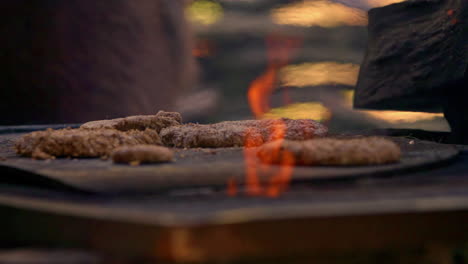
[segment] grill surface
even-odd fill
[[[87,191],[105,193],[151,193],[173,189],[212,186],[224,187],[229,179],[234,179],[242,185],[245,181],[245,168],[242,148],[206,149],[180,149],[176,151],[176,162],[167,164],[134,166],[116,165],[111,162],[98,159],[61,159],[46,161],[41,161],[17,157],[13,150],[13,142],[23,134],[17,133],[0,135],[0,155],[5,158],[0,164],[6,167],[20,169],[23,175],[22,179],[29,179],[35,182],[41,179],[45,182],[50,181]],[[458,150],[452,146],[406,138],[388,137],[400,145],[403,153],[401,163],[375,166],[319,166],[311,167],[299,166],[294,168],[292,179],[295,182],[342,180],[366,177],[394,175],[441,165],[452,159],[458,154]],[[260,180],[267,181],[269,177],[279,171],[280,167],[272,165],[260,165]]]
[[[465,243],[468,236],[468,228],[464,224],[468,219],[468,156],[462,149],[461,155],[455,157],[456,151],[453,146],[426,143],[434,148],[412,152],[417,158],[428,152],[436,153],[435,146],[455,152],[450,158],[432,163],[383,174],[373,173],[317,180],[313,178],[294,181],[286,193],[275,199],[248,196],[242,193],[234,198],[226,196],[223,180],[218,184],[188,177],[189,185],[172,185],[179,188],[148,188],[141,192],[134,185],[122,192],[122,188],[94,189],[104,193],[84,193],[70,187],[69,183],[60,185],[56,178],[51,181],[37,181],[38,176],[27,171],[10,170],[10,166],[1,167],[1,171],[22,178],[16,182],[9,177],[2,177],[0,200],[0,211],[4,216],[4,232],[1,239],[14,243],[41,246],[62,246],[97,249],[101,251],[129,255],[144,255],[163,260],[190,261],[229,260],[248,257],[305,255],[339,251],[376,250],[387,248],[419,247],[428,241],[443,244]],[[195,151],[193,155],[216,159],[225,156]],[[8,154],[11,150],[3,149],[1,156],[7,156],[6,163],[15,160]],[[18,135],[6,134],[1,137],[11,145],[11,139]],[[142,180],[138,174],[131,174],[131,180]],[[114,178],[109,178],[106,184],[113,185]],[[70,160],[58,160],[67,163],[77,162]],[[226,150],[233,156],[236,150]],[[415,147],[425,142],[416,141]],[[107,162],[95,161],[109,166]],[[410,139],[400,139],[405,142]]]

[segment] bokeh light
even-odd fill
[[[296,103],[281,107],[271,109],[268,113],[264,114],[263,118],[266,119],[284,118],[297,119],[311,119],[319,121],[323,121],[331,119],[331,113],[322,103],[316,102],[308,102],[306,103]]]
[[[280,73],[281,84],[287,86],[294,86],[298,87],[334,84],[354,86],[356,85],[359,69],[359,65],[348,63],[326,62],[319,62],[317,63],[307,63],[296,65],[290,65],[283,68]]]
[[[286,25],[301,26],[305,27],[318,26],[327,28],[331,27],[346,26],[363,26],[367,25],[367,14],[362,10],[354,8],[338,3],[328,1],[320,0],[318,1],[305,1],[294,3],[278,8],[271,10],[271,19],[277,24]]]
[[[217,22],[222,19],[223,15],[223,10],[222,6],[218,3],[213,1],[207,0],[200,0],[192,2],[187,8],[186,11],[186,16],[189,21],[196,24],[207,25],[211,25]]]
[[[382,111],[372,110],[355,110],[364,113],[368,115],[373,118],[385,121],[389,123],[395,124],[402,123],[413,123],[421,121],[425,121],[432,120],[438,118],[443,118],[443,114],[441,113],[414,112],[404,111],[390,111],[386,110]],[[351,107],[354,95],[354,91],[344,91],[343,94],[345,98],[346,104]]]

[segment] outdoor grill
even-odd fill
[[[151,165],[136,167],[113,165],[110,161],[61,159],[45,162],[16,157],[11,148],[12,141],[20,134],[5,128],[1,136],[2,194],[0,198],[3,213],[7,216],[3,239],[22,245],[81,248],[129,257],[143,256],[166,261],[218,261],[248,259],[266,259],[302,257],[316,259],[332,256],[352,256],[357,252],[370,252],[374,254],[404,251],[410,249],[426,251],[411,257],[423,257],[433,245],[450,257],[450,249],[465,242],[467,209],[466,176],[468,169],[463,146],[445,145],[403,137],[394,138],[402,147],[404,154],[401,164],[376,167],[296,167],[288,190],[279,197],[250,196],[242,190],[244,173],[241,149],[217,149],[179,150],[177,163],[167,165]],[[241,189],[236,196],[228,196],[226,182],[232,177],[237,177]]]
[[[105,59],[114,59],[112,51],[122,56],[111,70],[92,56],[79,56],[72,38],[57,26],[57,51],[44,55],[44,70],[22,80],[22,72],[12,69],[3,86],[14,84],[42,88],[54,85],[73,88],[71,92],[34,102],[40,91],[12,108],[13,112],[0,127],[0,210],[2,227],[0,241],[5,246],[64,250],[76,249],[128,263],[310,263],[468,263],[468,158],[465,96],[468,83],[468,2],[464,0],[410,0],[370,10],[367,50],[362,64],[329,62],[305,63],[288,68],[299,49],[312,39],[320,43],[318,36],[331,39],[347,34],[360,39],[353,44],[360,47],[367,19],[363,14],[364,7],[340,4],[347,1],[277,2],[288,6],[272,10],[271,17],[278,25],[286,24],[281,34],[266,33],[258,42],[262,43],[262,63],[255,72],[247,68],[241,73],[249,75],[249,85],[242,95],[243,104],[238,104],[235,95],[225,111],[208,115],[220,95],[208,89],[190,94],[181,89],[193,80],[192,61],[186,61],[189,35],[171,12],[159,12],[162,22],[156,19],[139,30],[158,24],[161,36],[173,50],[151,52],[151,45],[158,42],[156,38],[139,47],[139,42],[125,43],[108,53],[107,47],[100,47]],[[300,102],[290,112],[314,111],[314,118],[330,127],[330,137],[341,139],[379,136],[395,142],[402,151],[401,162],[381,165],[353,166],[289,166],[288,180],[277,181],[273,179],[286,166],[256,163],[255,185],[248,171],[247,143],[242,147],[220,148],[175,148],[175,162],[134,166],[117,164],[108,159],[59,157],[47,160],[37,160],[19,156],[14,149],[15,141],[27,133],[48,129],[78,128],[83,121],[102,118],[120,117],[122,113],[147,115],[152,103],[148,90],[165,107],[176,105],[189,121],[219,121],[221,115],[232,121],[239,117],[276,118],[278,113],[287,113],[280,103]],[[423,111],[432,118],[447,119],[452,132],[384,127],[389,123],[366,123],[365,117],[375,121],[383,113],[367,112],[351,112],[352,107],[383,110]],[[308,9],[339,10],[350,16],[343,21],[306,21],[313,24],[312,34],[302,36],[287,26],[303,23],[286,12]],[[79,36],[88,30],[67,20],[74,7],[92,17],[102,6],[85,6],[74,0],[71,6],[56,4],[59,16],[50,16],[50,24],[69,23]],[[219,68],[210,64],[208,57],[217,51],[216,43],[202,38],[193,53],[206,69],[202,78],[217,77]],[[142,48],[139,60],[162,58],[157,72],[148,66],[144,72],[132,71],[130,55],[135,47]],[[97,66],[92,70],[63,66],[67,71],[52,74],[69,55],[80,62],[75,65]],[[170,1],[145,1],[147,9],[154,6],[182,12],[182,6]],[[26,114],[40,117],[39,121],[52,120],[50,125],[13,125],[16,120],[28,120]],[[81,86],[102,92],[91,101],[77,95]],[[147,11],[145,7],[122,2],[138,17]],[[115,21],[110,14],[102,31],[114,32]],[[86,47],[101,43],[101,34],[86,39]],[[115,95],[108,109],[97,98]],[[220,14],[214,1],[198,1]],[[129,96],[119,92],[129,87],[140,87]],[[117,85],[117,91],[98,90],[110,83]],[[39,32],[47,31],[46,25],[30,23]],[[327,58],[321,51],[308,51],[318,58]],[[175,29],[180,34],[166,38],[169,29]],[[159,77],[161,90],[153,90],[153,84]],[[37,62],[29,52],[21,59]],[[126,104],[136,98],[144,103],[137,105]],[[4,93],[7,101],[15,97],[15,93]],[[2,22],[18,25],[13,17]],[[21,7],[9,4],[12,14]],[[186,97],[174,103],[179,92]],[[209,30],[199,29],[199,34],[210,34]],[[227,85],[238,86],[241,81],[236,80]],[[353,60],[360,57],[353,54],[346,58]],[[229,5],[239,8],[234,1],[227,1]],[[14,56],[6,55],[7,60],[15,61]],[[76,73],[77,80],[66,79]],[[303,86],[320,87],[312,91]],[[53,112],[56,106],[65,111]],[[22,112],[33,101],[34,106]],[[28,95],[27,88],[19,94]]]

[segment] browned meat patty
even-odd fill
[[[122,146],[146,144],[157,145],[161,144],[160,138],[156,130],[148,129],[142,131],[136,130],[132,130],[124,132],[113,129],[97,129],[93,130],[81,129],[69,129],[55,130],[49,129],[45,131],[39,131],[30,133],[23,136],[16,142],[15,146],[16,152],[20,155],[30,157],[37,159],[50,159],[56,157],[98,157],[109,156],[112,151],[116,148]]]
[[[277,164],[291,163],[299,165],[368,165],[394,163],[399,161],[401,157],[401,151],[398,145],[390,140],[379,137],[367,137],[363,138],[345,139],[328,138],[324,138],[302,141],[280,140],[268,143],[260,147],[257,154],[260,160],[266,163]]]
[[[127,117],[108,120],[103,120],[91,121],[84,124],[79,128],[88,129],[116,129],[121,131],[136,130],[144,130],[148,128],[154,129],[159,133],[162,128],[178,125],[180,125],[182,121],[181,115],[176,112],[168,112],[160,111],[155,115],[147,115],[131,116]]]
[[[134,146],[125,146],[117,148],[112,152],[112,160],[116,163],[121,163],[134,165],[138,165],[142,163],[156,163],[167,162],[172,161],[174,157],[174,153],[171,149],[164,147],[160,146],[148,145],[136,145]]]
[[[162,129],[160,135],[164,144],[168,146],[191,148],[200,147],[211,147],[215,148],[222,147],[233,147],[246,145],[246,141],[249,141],[248,146],[258,146],[264,143],[275,139],[277,135],[274,131],[282,130],[281,127],[284,127],[284,138],[294,140],[302,140],[325,136],[328,131],[324,125],[312,120],[302,119],[304,120],[295,120],[283,118],[275,120],[257,120],[229,121],[213,124],[188,124],[170,127]]]

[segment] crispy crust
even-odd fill
[[[300,120],[284,119],[258,120],[229,121],[213,124],[202,125],[200,124],[188,124],[170,127],[162,129],[160,135],[164,144],[168,146],[191,148],[202,147],[211,147],[215,148],[224,147],[228,147],[245,146],[247,141],[249,146],[258,146],[264,143],[275,139],[275,127],[285,127],[285,138],[293,140],[302,140],[325,136],[328,131],[325,126],[315,121],[306,119]]]
[[[167,162],[172,161],[174,157],[174,153],[171,149],[164,147],[160,146],[148,145],[136,145],[134,146],[125,146],[117,148],[112,152],[112,160],[116,163],[121,163],[126,164],[137,165],[141,163],[156,163]]]
[[[148,128],[154,129],[159,133],[163,128],[178,125],[180,125],[182,121],[181,115],[176,112],[168,112],[160,111],[155,115],[145,115],[131,116],[127,117],[108,120],[103,120],[91,121],[84,124],[79,128],[88,129],[116,129],[121,131],[136,130],[144,130]]]
[[[394,163],[399,161],[401,157],[401,151],[398,145],[387,139],[379,137],[364,137],[366,138],[345,139],[325,138],[302,141],[279,140],[264,145],[260,147],[257,155],[262,162],[274,164],[284,164],[285,157],[292,155],[292,159],[288,159],[294,164],[301,165],[368,165]]]
[[[151,129],[147,129],[143,131],[135,130],[124,132],[113,129],[97,129],[93,130],[81,129],[67,129],[57,130],[47,129],[49,130],[33,132],[23,136],[15,144],[15,150],[19,155],[30,157],[37,159],[50,159],[56,157],[99,157],[108,156],[116,147],[131,145],[147,144],[160,145],[161,141],[157,132]]]

